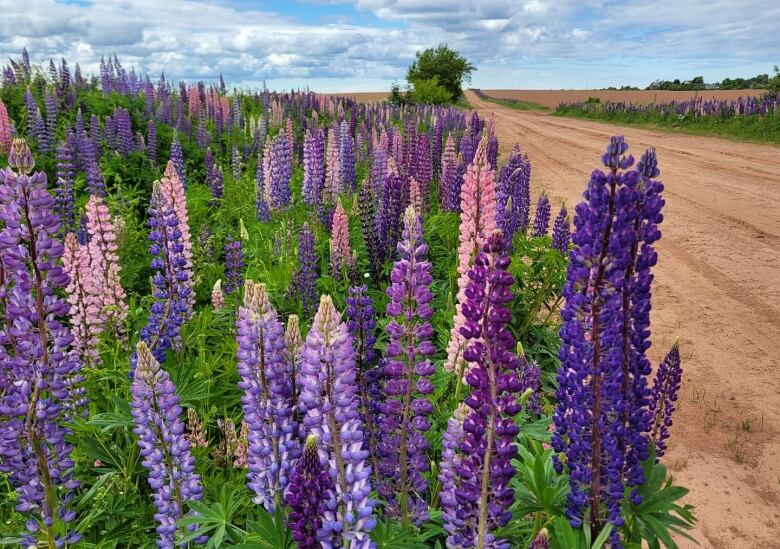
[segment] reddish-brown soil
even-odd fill
[[[516,141],[531,157],[533,195],[545,189],[556,207],[565,198],[570,213],[579,201],[591,170],[599,165],[599,158],[611,134],[624,134],[636,159],[646,147],[656,146],[666,202],[655,280],[652,319],[653,336],[652,359],[657,364],[676,336],[680,336],[685,373],[668,453],[664,460],[678,483],[691,488],[685,502],[695,505],[699,522],[694,534],[703,548],[780,548],[780,297],[780,148],[633,128],[514,110],[481,100],[471,91],[466,98],[485,117],[493,113],[503,156]],[[696,547],[680,539],[681,547]]]
[[[667,102],[674,100],[686,100],[695,96],[703,97],[707,99],[735,99],[742,96],[759,96],[763,94],[764,90],[708,90],[696,92],[690,91],[639,90],[633,91],[611,90],[482,90],[487,96],[496,98],[513,99],[537,103],[546,107],[555,108],[561,103],[568,102],[584,101],[591,97],[597,97],[603,101],[621,101],[637,103]]]

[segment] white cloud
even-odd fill
[[[615,79],[628,83],[642,83],[653,72],[653,77],[689,77],[672,71],[737,71],[712,77],[747,75],[756,66],[768,72],[780,47],[776,29],[780,27],[780,7],[764,0],[692,0],[688,2],[629,0],[617,3],[606,0],[363,0],[309,0],[300,10],[338,9],[338,16],[328,12],[318,20],[254,8],[252,4],[213,0],[134,0],[100,0],[93,3],[63,3],[56,0],[6,0],[0,20],[0,56],[18,58],[22,45],[27,47],[35,61],[64,57],[72,64],[78,61],[84,70],[96,71],[100,56],[116,52],[125,66],[157,76],[162,70],[171,78],[214,79],[222,72],[230,83],[255,82],[265,79],[292,87],[315,81],[334,91],[348,80],[353,90],[361,80],[375,89],[404,76],[405,68],[418,49],[446,42],[463,53],[479,67],[473,84],[490,87],[533,81],[537,86],[590,79],[590,85],[605,85]],[[643,60],[647,65],[635,67],[626,60]]]

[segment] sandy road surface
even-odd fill
[[[555,205],[564,198],[571,213],[611,134],[624,134],[636,159],[648,145],[657,149],[666,203],[654,290],[652,359],[657,364],[675,336],[680,335],[685,375],[666,463],[680,483],[692,489],[686,500],[695,506],[699,522],[694,534],[703,548],[780,548],[780,302],[780,148],[615,126],[508,109],[479,99],[473,92],[467,92],[468,101],[484,115],[494,114],[503,157],[516,141],[531,157],[533,195],[545,188]],[[681,540],[682,547],[695,547]]]

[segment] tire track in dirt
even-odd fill
[[[544,188],[555,203],[565,198],[570,211],[579,202],[591,170],[599,166],[599,158],[610,135],[624,134],[636,159],[649,146],[657,147],[666,203],[657,267],[652,316],[653,340],[650,357],[657,364],[676,335],[682,338],[684,381],[666,463],[679,482],[692,490],[685,502],[695,505],[699,522],[694,533],[702,548],[780,547],[780,360],[776,345],[780,339],[780,148],[768,146],[662,132],[514,110],[481,100],[469,91],[466,98],[483,116],[493,114],[503,156],[518,141],[531,160],[534,197]],[[680,539],[680,547],[698,547]]]

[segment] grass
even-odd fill
[[[516,110],[525,111],[537,111],[548,112],[552,110],[548,107],[534,102],[512,99],[494,98],[486,96],[483,96],[483,100]]]
[[[560,106],[553,114],[557,116],[572,117],[616,124],[656,129],[673,132],[695,135],[720,137],[736,140],[780,145],[780,113],[761,117],[757,115],[737,116],[728,118],[684,116],[663,116],[651,113],[636,113],[606,112],[598,110],[586,110],[572,106]]]

